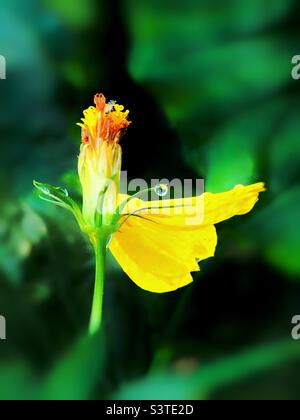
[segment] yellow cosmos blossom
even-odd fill
[[[258,200],[259,193],[264,191],[264,183],[259,183],[248,186],[238,186],[227,192],[219,194],[205,193],[203,197],[194,197],[192,203],[195,208],[196,215],[198,206],[203,206],[204,218],[199,224],[190,224],[190,199],[184,199],[153,202],[144,202],[140,200],[134,200],[134,205],[130,207],[130,212],[144,217],[129,217],[115,234],[110,245],[110,250],[123,269],[134,282],[143,289],[158,293],[169,292],[185,286],[193,281],[191,273],[200,270],[199,262],[214,256],[217,243],[217,235],[215,225],[234,216],[248,213]],[[174,214],[170,209],[175,208],[179,202],[183,209],[181,215]],[[151,214],[151,208],[159,208],[163,210],[157,214]],[[189,214],[185,214],[188,208]]]
[[[71,199],[66,191],[43,184],[34,182],[44,199],[72,211],[82,229],[89,237],[95,251],[96,261],[96,280],[90,328],[92,334],[98,330],[101,324],[106,249],[110,250],[128,276],[141,288],[156,293],[170,292],[187,285],[193,281],[192,273],[200,270],[199,262],[214,256],[217,243],[217,235],[215,225],[237,215],[243,215],[251,211],[258,200],[259,194],[265,190],[263,182],[247,186],[238,185],[231,190],[220,194],[205,193],[197,197],[168,200],[146,201],[141,200],[138,193],[132,197],[120,194],[120,183],[122,156],[120,140],[124,132],[130,124],[128,120],[129,111],[125,111],[124,107],[113,102],[107,103],[103,94],[97,94],[94,99],[95,105],[85,110],[80,126],[82,130],[82,142],[78,164],[79,177],[82,187],[83,199],[82,208]],[[162,185],[157,189],[165,190],[166,186]]]
[[[95,103],[96,107],[91,107],[84,111],[84,117],[79,125],[82,129],[82,143],[78,166],[78,170],[83,192],[83,206],[82,213],[87,226],[93,229],[95,222],[95,218],[98,212],[102,218],[100,225],[109,226],[118,204],[116,200],[118,196],[120,182],[122,151],[119,143],[122,132],[128,127],[130,123],[127,119],[129,111],[124,111],[124,107],[116,104],[112,102],[107,105],[105,97],[101,94],[95,95]]]

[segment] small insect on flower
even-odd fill
[[[80,126],[82,131],[82,141],[78,164],[78,171],[82,189],[82,205],[75,202],[65,190],[36,182],[33,183],[39,191],[42,199],[67,209],[73,213],[82,231],[87,234],[95,251],[96,265],[96,279],[90,326],[90,334],[96,333],[101,325],[106,253],[108,248],[130,278],[142,289],[157,293],[170,292],[187,285],[193,281],[192,272],[199,271],[199,262],[214,256],[217,243],[217,235],[215,225],[237,215],[243,215],[251,211],[258,200],[259,194],[265,190],[263,182],[247,186],[238,185],[228,192],[218,194],[206,193],[196,197],[170,200],[146,201],[140,200],[140,193],[133,196],[121,195],[120,188],[122,153],[120,142],[122,136],[131,123],[128,119],[129,112],[122,106],[113,101],[107,103],[103,94],[97,94],[94,99],[95,105],[85,110]],[[167,196],[169,186],[159,185],[146,191],[153,191],[161,198]],[[201,206],[201,217],[191,217],[198,215]]]

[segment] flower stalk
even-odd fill
[[[102,321],[103,306],[104,288],[105,278],[106,256],[106,241],[102,240],[95,244],[94,248],[95,252],[95,264],[96,262],[95,279],[94,292],[92,308],[89,326],[89,334],[92,336],[96,334],[101,327]]]

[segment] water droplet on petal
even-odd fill
[[[168,194],[169,190],[168,186],[164,184],[160,184],[156,186],[154,190],[156,194],[160,197],[164,197],[165,196]]]

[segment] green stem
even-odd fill
[[[90,320],[89,333],[91,336],[97,333],[101,327],[102,319],[103,302],[104,290],[105,272],[106,254],[106,242],[102,241],[98,242],[95,247],[96,269],[95,284],[93,302],[91,316]]]

